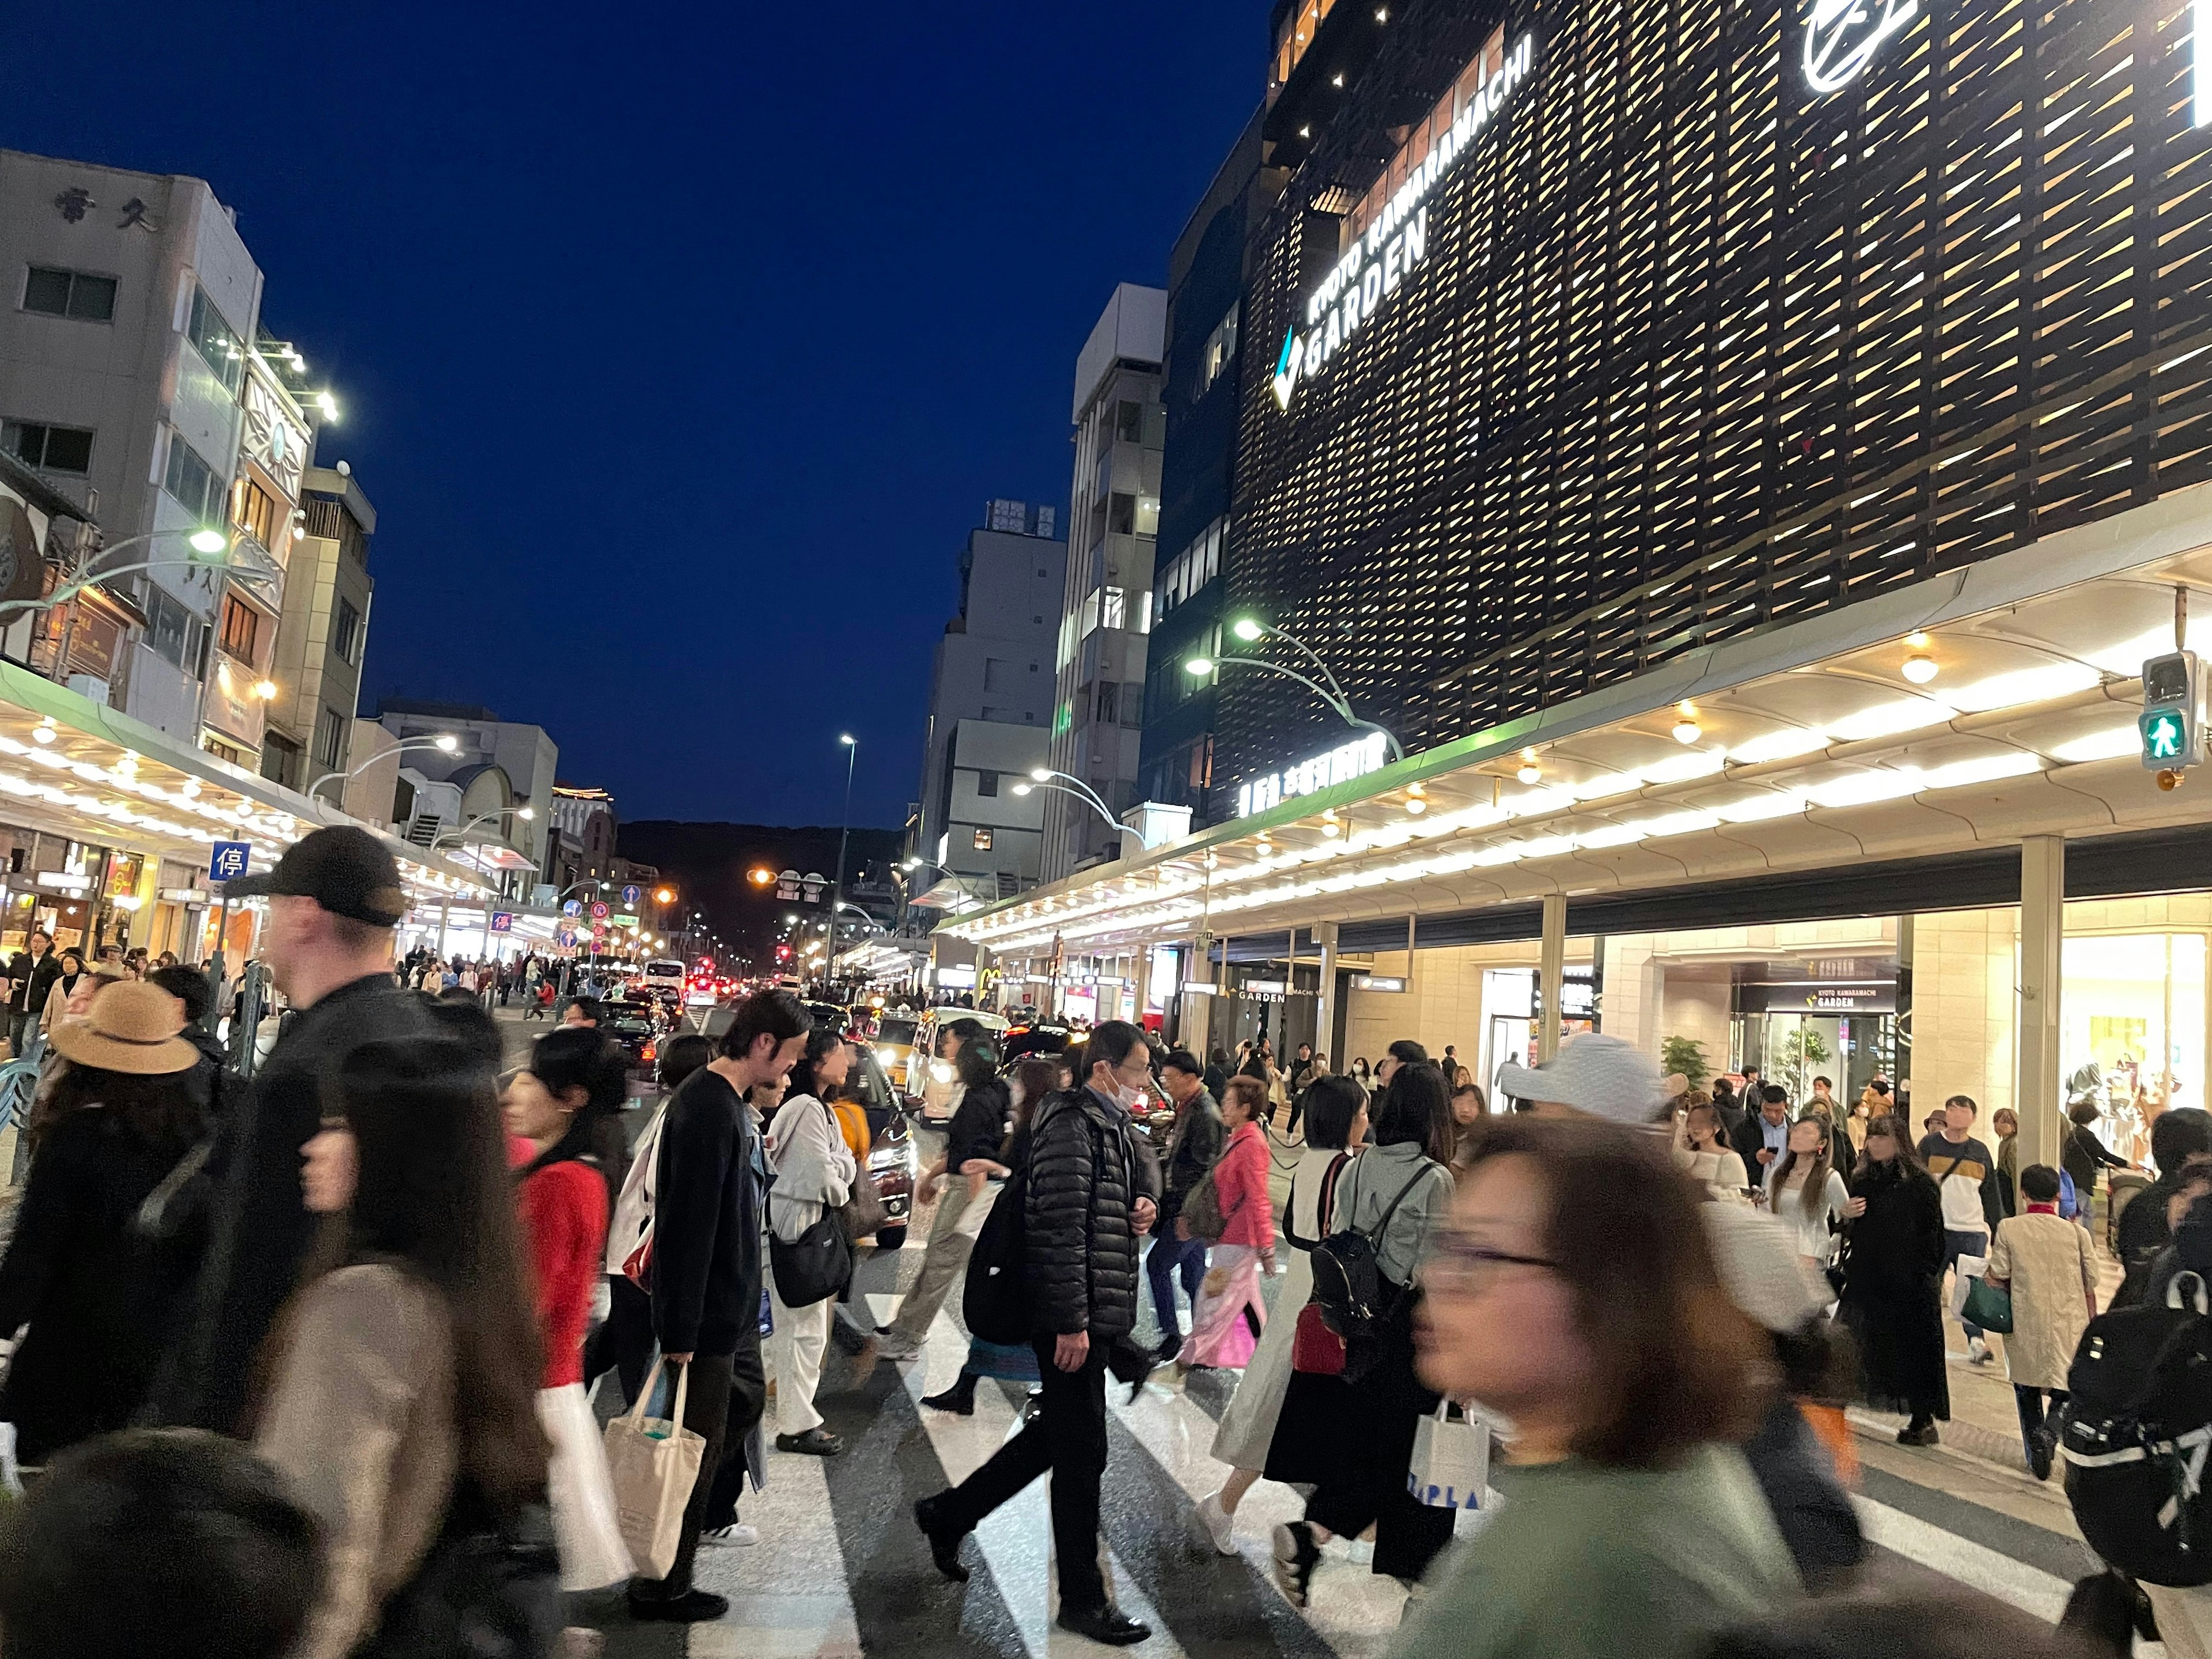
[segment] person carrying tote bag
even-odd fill
[[[674,1399],[667,1419],[648,1419],[647,1412],[667,1361],[657,1359],[630,1412],[607,1425],[604,1443],[622,1537],[641,1576],[663,1578],[672,1570],[681,1540],[684,1519],[705,1454],[705,1437],[683,1427],[690,1366],[678,1365]]]
[[[852,1249],[842,1212],[858,1176],[858,1165],[825,1102],[845,1081],[851,1064],[851,1050],[840,1034],[817,1029],[810,1035],[805,1055],[791,1072],[788,1093],[769,1127],[768,1151],[774,1177],[768,1203],[773,1316],[771,1360],[776,1380],[776,1448],[818,1457],[838,1455],[842,1440],[825,1429],[813,1402],[836,1298],[851,1275]]]

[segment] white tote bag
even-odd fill
[[[548,1472],[549,1501],[560,1559],[562,1589],[572,1592],[598,1589],[627,1580],[635,1571],[620,1523],[603,1439],[581,1383],[540,1390],[537,1401],[539,1419],[551,1447]]]
[[[608,1423],[605,1434],[605,1460],[613,1491],[621,1534],[640,1576],[654,1580],[666,1577],[678,1552],[683,1518],[699,1473],[705,1448],[704,1437],[681,1426],[688,1390],[688,1364],[680,1370],[671,1418],[648,1419],[645,1414],[665,1360],[659,1361],[631,1412]]]
[[[1988,1264],[1985,1257],[1963,1255],[1957,1259],[1949,1300],[1949,1312],[1954,1318],[1962,1318],[1965,1302],[1972,1281],[1985,1276]]]
[[[1435,1414],[1418,1423],[1408,1479],[1408,1492],[1425,1506],[1472,1511],[1482,1507],[1487,1484],[1491,1437],[1488,1424],[1471,1416],[1456,1421],[1450,1419],[1450,1401],[1441,1401]]]

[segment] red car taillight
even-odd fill
[[[655,1061],[657,1056],[656,1043],[649,1039],[644,1046],[641,1056],[642,1060],[648,1062]]]

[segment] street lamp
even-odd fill
[[[833,884],[832,903],[829,915],[828,936],[834,947],[836,909],[842,904],[842,884],[849,834],[850,805],[859,744],[857,738],[849,734],[841,734],[838,741],[848,750],[848,767],[837,866]],[[834,949],[829,961],[834,968]]]
[[[441,832],[434,837],[428,850],[434,852],[439,846],[448,841],[458,841],[478,824],[511,816],[527,821],[534,819],[534,808],[526,805],[519,807],[510,807],[477,815],[454,830]]]
[[[1141,844],[1149,851],[1152,845],[1139,829],[1134,829],[1116,818],[1094,793],[1083,787],[1073,787],[1040,781],[1013,785],[1012,792],[1016,796],[1025,796],[1036,790],[1066,793],[1083,801],[1098,813],[1115,830],[1137,834]],[[1064,774],[1047,773],[1050,776],[1067,776]],[[1037,779],[1037,772],[1032,772],[1032,779]]]
[[[349,770],[327,772],[313,781],[303,793],[311,797],[325,783],[335,779],[349,781],[389,756],[395,757],[410,750],[434,749],[450,755],[459,750],[459,738],[452,734],[441,734],[434,738],[404,741],[390,750],[380,751]]]
[[[1394,762],[1404,759],[1404,747],[1394,732],[1376,723],[1358,718],[1352,711],[1348,697],[1326,663],[1304,643],[1285,631],[1248,616],[1237,618],[1229,626],[1235,637],[1249,644],[1270,637],[1291,646],[1315,665],[1322,678],[1320,683],[1305,674],[1264,659],[1230,655],[1196,655],[1184,661],[1185,671],[1195,677],[1206,677],[1223,665],[1245,665],[1266,670],[1293,679],[1314,692],[1334,713],[1352,727],[1378,732],[1385,738]]]
[[[269,582],[270,573],[251,565],[234,565],[223,557],[232,545],[230,538],[216,529],[204,527],[195,531],[168,530],[149,532],[97,548],[88,556],[82,570],[42,597],[0,602],[0,617],[19,611],[46,611],[70,601],[87,587],[100,585],[118,576],[180,565],[206,569],[228,571],[250,581]],[[94,569],[95,562],[107,555],[135,544],[152,542],[160,537],[185,534],[191,553],[187,556],[148,559]]]

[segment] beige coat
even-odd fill
[[[290,1480],[295,1493],[325,1528],[326,1581],[297,1659],[341,1659],[375,1629],[386,1600],[413,1576],[443,1522],[455,1481],[459,1443],[453,1419],[454,1362],[447,1317],[437,1295],[395,1267],[362,1264],[327,1274],[302,1292],[256,1449]]]
[[[2052,1213],[2033,1212],[2001,1220],[1990,1248],[1988,1276],[1992,1284],[2006,1281],[2011,1292],[2014,1330],[2002,1340],[2011,1380],[2018,1387],[2065,1389],[2069,1368],[2088,1320],[2098,1276],[2087,1231]]]

